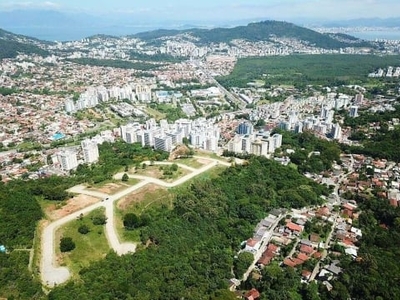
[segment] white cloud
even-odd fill
[[[0,4],[0,8],[7,9],[39,9],[37,8],[46,9],[58,9],[62,6],[58,3],[50,1],[42,1],[38,2],[30,1],[22,1],[20,2],[10,2],[2,3]]]

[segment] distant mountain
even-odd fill
[[[198,29],[198,28],[182,30],[167,30],[163,29],[135,34],[134,37],[148,41],[152,41],[170,36],[174,36],[188,34],[193,37],[196,43],[200,44],[219,43],[223,42],[228,43],[236,39],[242,39],[252,42],[263,41],[267,41],[274,37],[278,37],[295,38],[303,41],[320,48],[329,49],[337,49],[347,47],[373,47],[371,43],[351,37],[352,39],[348,38],[347,40],[342,37],[338,37],[334,35],[322,34],[315,31],[286,22],[278,21],[262,21],[264,22],[251,23],[246,26],[241,26],[230,28]]]
[[[399,27],[400,29],[400,17],[396,17],[398,18],[388,18],[384,19],[380,18],[364,18],[347,20],[343,20],[327,22],[322,23],[322,26],[327,27]]]
[[[0,59],[7,58],[12,58],[16,57],[19,53],[32,54],[36,54],[44,56],[48,55],[47,51],[43,49],[45,44],[48,44],[48,42],[44,42],[37,39],[32,38],[21,35],[19,35],[0,29]]]

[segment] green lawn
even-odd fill
[[[62,264],[67,266],[73,272],[73,277],[78,278],[79,271],[83,268],[88,266],[92,262],[97,261],[105,257],[105,256],[110,250],[104,231],[104,225],[93,225],[91,217],[98,214],[104,214],[104,209],[103,208],[94,211],[80,220],[75,220],[69,223],[65,226],[57,230],[56,253],[62,257]],[[76,244],[76,248],[70,252],[61,254],[59,247],[59,241],[61,237],[71,237]],[[78,232],[78,228],[82,225],[86,225],[90,228],[90,232],[86,234],[82,234]]]
[[[205,165],[204,164],[200,164],[202,163],[198,162],[198,159],[194,158],[182,158],[174,160],[174,162],[183,164],[196,169],[200,168]]]

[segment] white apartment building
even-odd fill
[[[165,137],[155,137],[154,140],[154,147],[156,150],[160,150],[164,151],[171,152],[173,148],[172,138],[168,136],[163,136]]]
[[[89,164],[97,162],[99,158],[99,152],[97,142],[87,139],[83,141],[82,140],[81,144],[83,155],[84,161]]]
[[[57,159],[60,165],[62,170],[67,171],[75,169],[78,165],[77,156],[76,152],[69,150],[64,150],[66,151],[61,151],[61,152],[57,154]]]

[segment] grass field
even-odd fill
[[[68,266],[72,272],[75,279],[79,277],[78,273],[83,268],[88,266],[92,262],[97,261],[105,257],[105,256],[110,250],[104,231],[104,225],[93,225],[91,218],[92,217],[98,214],[104,214],[104,209],[98,209],[85,216],[80,220],[75,220],[69,223],[65,226],[57,230],[56,236],[59,244],[60,237],[71,237],[76,244],[76,248],[70,252],[66,253],[61,253],[58,244],[56,248],[57,257],[60,257],[60,264]],[[90,232],[86,234],[82,234],[78,232],[78,228],[82,225],[86,225],[90,228]]]
[[[189,166],[189,167],[196,168],[194,169],[200,168],[206,164],[204,164],[200,163],[197,158],[182,158],[174,160],[174,162]]]
[[[133,173],[131,174],[146,176],[166,181],[167,182],[172,182],[190,173],[191,171],[178,167],[178,170],[174,172],[170,175],[164,175],[164,171],[161,169],[165,169],[169,167],[168,165],[155,165],[151,166],[152,165],[148,166],[144,169],[140,168]]]

